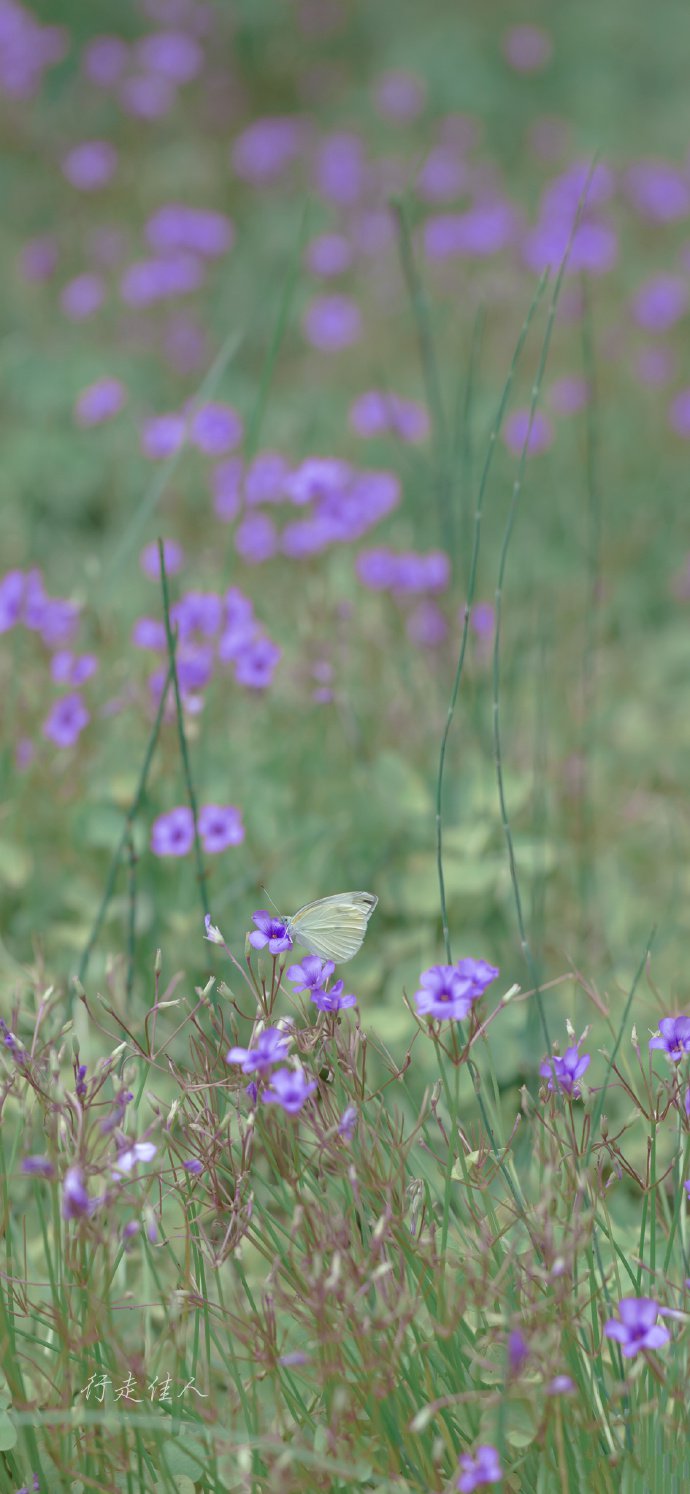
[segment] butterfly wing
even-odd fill
[[[368,921],[378,901],[377,897],[367,892],[346,892],[314,901],[304,906],[288,922],[288,931],[294,940],[317,957],[339,964],[349,961],[361,948],[366,933]]]

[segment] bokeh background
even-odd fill
[[[685,63],[690,22],[680,3],[532,4],[357,3],[353,0],[186,0],[29,6],[0,3],[2,504],[0,885],[3,970],[13,980],[37,958],[58,978],[75,974],[87,944],[151,733],[166,663],[161,592],[150,544],[169,541],[171,598],[177,604],[186,733],[198,804],[226,809],[204,852],[210,912],[238,953],[263,883],[282,911],[347,886],[372,888],[381,901],[350,980],[364,1017],[395,1047],[411,1030],[401,995],[442,952],[435,851],[435,792],[439,745],[459,646],[479,476],[515,345],[541,274],[559,266],[579,210],[528,455],[504,591],[501,685],[504,773],[529,936],[545,982],[575,966],[615,1007],[656,924],[652,977],[638,998],[650,1028],[685,1001],[689,866],[688,440],[690,436],[690,112]],[[519,363],[488,483],[467,661],[450,742],[444,803],[452,953],[491,959],[506,982],[527,985],[498,805],[492,729],[491,653],[497,564],[554,282],[552,272]],[[86,980],[127,985],[132,1001],[148,1004],[155,951],[196,980],[222,967],[203,934],[195,855],[161,818],[187,802],[174,713],[170,709]],[[504,1016],[506,1083],[534,1069],[538,1061],[530,1009],[518,1006]],[[557,1023],[595,1014],[573,983],[549,998]],[[415,270],[406,279],[400,250],[405,233]]]

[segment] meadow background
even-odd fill
[[[139,1022],[151,1004],[157,949],[165,981],[190,991],[228,968],[202,931],[207,911],[239,958],[264,886],[282,912],[342,888],[370,888],[380,899],[364,947],[348,974],[363,1024],[401,1062],[412,1036],[409,997],[423,969],[444,958],[436,857],[437,762],[469,596],[468,648],[446,758],[443,803],[446,893],[454,956],[484,958],[500,969],[501,990],[541,982],[552,1037],[592,1023],[591,1052],[608,1040],[655,926],[652,961],[636,992],[635,1018],[641,1042],[686,1001],[690,832],[687,797],[690,552],[687,515],[690,424],[690,106],[684,62],[690,22],[681,4],[538,5],[317,0],[179,0],[0,8],[1,506],[0,651],[0,965],[6,1021],[36,981],[55,984],[87,1065],[103,1050],[72,977]],[[136,796],[168,661],[155,542],[165,539],[189,763],[197,804],[222,809],[202,848],[205,886],[191,844],[166,841],[169,812],[187,803],[188,782],[171,698],[139,803]],[[493,726],[495,597],[500,557],[551,305],[554,319],[506,562],[500,654],[502,768],[531,963],[524,962],[500,808]],[[545,1049],[534,1003],[517,1001],[501,1013],[492,1059],[506,1118],[514,1114],[522,1084],[534,1094]],[[483,498],[479,563],[470,580],[477,494],[502,392],[541,275],[543,286],[514,375]],[[410,1094],[419,1100],[436,1067],[418,1043]],[[108,902],[102,900],[127,813],[138,804]],[[555,273],[570,252],[554,308]]]

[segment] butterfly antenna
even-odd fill
[[[260,884],[262,890],[265,894],[269,901],[277,912],[280,913],[280,911],[263,884]]]

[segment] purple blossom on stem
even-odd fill
[[[90,715],[80,695],[76,692],[63,697],[54,703],[42,727],[43,735],[60,747],[68,747],[73,745],[90,720]]]
[[[303,1070],[283,1068],[277,1070],[272,1074],[270,1087],[262,1094],[262,1101],[267,1104],[273,1103],[281,1105],[284,1110],[292,1115],[301,1109],[309,1095],[317,1088],[316,1081],[308,1081]]]
[[[27,1055],[22,1045],[15,1035],[9,1028],[2,1018],[0,1021],[0,1032],[3,1038],[3,1044],[18,1064],[23,1065],[27,1060]]]
[[[189,438],[191,443],[204,453],[213,456],[221,456],[230,451],[241,442],[243,434],[243,423],[241,417],[231,406],[219,403],[209,402],[196,410],[190,419]]]
[[[263,1073],[275,1063],[282,1062],[288,1055],[290,1038],[278,1028],[270,1027],[263,1030],[259,1035],[254,1046],[248,1049],[236,1046],[231,1048],[226,1055],[226,1062],[240,1065],[244,1073],[258,1072]]]
[[[415,994],[414,998],[419,1015],[429,1015],[437,1019],[450,1019],[463,1020],[468,1014],[473,1003],[472,983],[460,974],[456,966],[439,964],[424,971],[420,976],[420,988]]]
[[[465,957],[457,962],[455,967],[461,977],[471,983],[473,1000],[481,996],[486,989],[499,975],[499,969],[494,967],[484,960]]]
[[[191,1158],[183,1161],[182,1164],[183,1168],[191,1174],[198,1175],[203,1172],[203,1164],[199,1159]]]
[[[310,998],[321,1012],[336,1012],[356,1005],[357,998],[351,994],[343,995],[344,981],[340,978],[329,990],[319,989],[312,990]]]
[[[78,656],[67,650],[60,650],[53,655],[51,662],[51,676],[56,683],[78,686],[84,683],[96,673],[99,667],[99,661],[95,655],[89,654]]]
[[[8,631],[20,621],[23,606],[25,585],[23,572],[19,570],[14,570],[7,573],[0,581],[0,634]]]
[[[501,1482],[502,1474],[498,1450],[491,1445],[485,1444],[478,1447],[475,1454],[462,1454],[460,1458],[460,1475],[455,1486],[461,1494],[469,1494],[479,1486]]]
[[[620,1319],[609,1319],[604,1326],[604,1332],[606,1336],[618,1342],[625,1357],[632,1357],[642,1350],[660,1349],[670,1340],[670,1334],[665,1327],[656,1323],[660,1305],[653,1299],[645,1297],[627,1297],[620,1300],[618,1307]]]
[[[78,1166],[73,1166],[67,1170],[63,1181],[62,1196],[62,1217],[66,1220],[77,1219],[91,1214],[96,1206],[97,1201],[90,1198],[85,1186],[82,1169]]]
[[[86,320],[99,310],[105,298],[105,285],[101,276],[89,271],[74,278],[63,287],[60,296],[60,305],[63,312],[70,320],[77,321]]]
[[[219,853],[231,846],[239,844],[244,840],[245,834],[240,810],[233,806],[205,805],[199,810],[198,827],[204,850],[210,854]]]
[[[662,1050],[672,1062],[677,1063],[690,1051],[690,1018],[683,1016],[673,1018],[663,1018],[659,1024],[660,1033],[649,1040],[649,1050]]]
[[[223,214],[212,210],[197,209],[185,204],[170,203],[157,210],[148,220],[146,226],[146,238],[152,249],[159,254],[182,250],[213,258],[224,254],[231,248],[234,238],[234,229],[230,219]]]
[[[354,1105],[350,1105],[343,1111],[338,1124],[338,1134],[347,1142],[351,1141],[358,1119],[358,1114],[357,1109]]]
[[[118,378],[105,377],[85,387],[77,397],[74,408],[75,422],[84,429],[101,424],[115,417],[124,406],[127,396],[127,392],[124,385]]]
[[[55,1176],[55,1169],[49,1158],[43,1155],[36,1154],[25,1157],[21,1164],[21,1171],[26,1174],[38,1176],[49,1180]]]
[[[571,1099],[580,1098],[580,1089],[577,1082],[587,1069],[591,1061],[591,1054],[579,1055],[579,1044],[568,1048],[562,1057],[554,1054],[550,1059],[544,1060],[540,1066],[540,1075],[548,1080],[548,1091],[553,1092],[556,1087]],[[554,1085],[554,1073],[556,1082]]]
[[[172,855],[182,856],[188,853],[194,842],[194,823],[191,809],[187,806],[179,806],[157,817],[153,824],[151,832],[150,847],[154,854],[160,856]]]
[[[322,987],[325,981],[334,973],[335,967],[334,963],[330,961],[323,961],[315,955],[307,955],[301,962],[290,967],[286,972],[287,978],[295,987],[296,993],[300,994],[306,990],[312,992]]]
[[[163,552],[166,575],[171,576],[176,574],[183,568],[185,557],[182,546],[173,539],[165,538],[163,542]],[[144,574],[156,582],[160,582],[160,557],[158,543],[154,542],[145,547],[141,552],[139,558],[140,566]]]
[[[144,455],[153,460],[167,459],[176,453],[184,443],[186,432],[186,423],[182,415],[170,413],[149,419],[143,426],[141,436],[141,444]]]
[[[157,1151],[157,1147],[153,1142],[136,1142],[130,1147],[120,1152],[114,1165],[114,1175],[130,1173],[140,1162],[148,1162],[154,1157]]]
[[[249,943],[256,949],[261,949],[268,945],[269,952],[273,955],[292,950],[293,944],[292,940],[288,933],[284,920],[275,917],[266,910],[259,910],[253,914],[253,921],[257,928],[249,934]]]
[[[569,1375],[562,1374],[553,1377],[546,1388],[548,1394],[552,1395],[565,1394],[571,1394],[574,1390],[574,1383]]]
[[[305,340],[317,350],[328,352],[339,351],[357,342],[362,335],[363,323],[360,309],[350,297],[335,294],[314,298],[307,307],[302,324]]]
[[[116,149],[109,141],[95,140],[83,143],[73,148],[62,160],[62,172],[74,187],[83,191],[92,191],[100,189],[107,184],[115,172],[118,158]]]
[[[281,657],[281,648],[266,636],[250,642],[241,652],[235,661],[235,677],[238,683],[254,689],[262,689],[270,685],[274,670]]]

